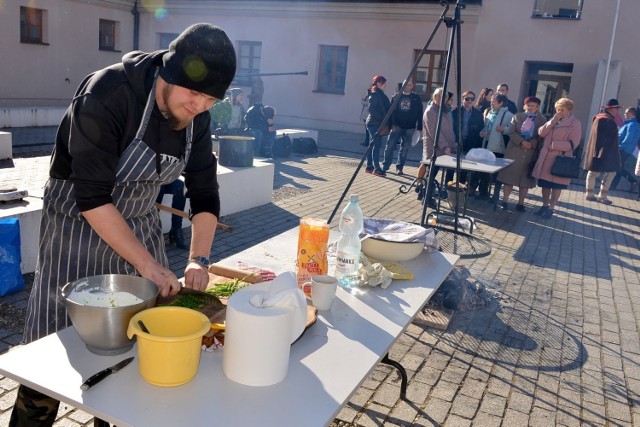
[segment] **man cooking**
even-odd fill
[[[193,215],[189,263],[184,271],[185,286],[204,291],[208,283],[207,266],[220,209],[215,157],[212,153],[209,109],[218,99],[222,99],[235,74],[236,58],[232,43],[222,29],[209,24],[196,24],[189,27],[170,44],[169,50],[146,53],[137,51],[126,54],[121,62],[91,74],[81,83],[59,127],[50,166],[50,178],[45,187],[37,267],[26,314],[24,342],[30,342],[62,329],[70,325],[59,289],[63,284],[88,276],[103,274],[139,275],[156,283],[162,296],[177,294],[181,286],[175,274],[169,270],[160,221],[155,203],[160,187],[184,175]],[[21,385],[10,421],[10,426],[53,425],[60,402]]]

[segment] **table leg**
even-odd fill
[[[107,422],[103,420],[98,418],[94,418],[94,421],[93,426],[96,427],[110,427],[110,424]]]
[[[408,379],[406,371],[404,367],[400,363],[389,358],[388,352],[382,359],[381,362],[385,364],[389,365],[395,368],[399,373],[401,377],[400,399],[406,400],[406,392],[408,383]]]

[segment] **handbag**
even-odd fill
[[[567,156],[563,154],[556,157],[552,166],[551,170],[551,174],[554,176],[566,178],[578,178],[580,173],[580,161],[577,157],[572,154],[574,149],[572,141],[569,141],[571,145],[572,149],[571,156]]]
[[[505,149],[510,140],[510,136],[503,133],[502,136]],[[499,126],[502,126],[503,121],[506,114],[506,112],[504,112],[499,124]]]

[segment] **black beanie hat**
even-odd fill
[[[236,58],[235,51],[231,42],[224,31],[218,27],[205,23],[199,23],[191,26],[184,30],[169,46],[169,51],[163,55],[163,66],[160,71],[160,76],[168,83],[177,85],[209,95],[219,99],[223,99],[226,91],[234,78],[236,70]]]

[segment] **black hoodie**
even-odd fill
[[[116,169],[120,156],[135,137],[153,81],[156,67],[162,66],[162,56],[166,51],[147,53],[137,51],[126,54],[122,62],[90,74],[79,86],[58,130],[51,162],[50,176],[57,179],[70,180],[74,183],[74,194],[79,211],[86,211],[112,202],[111,194],[114,186]],[[192,152],[183,174],[191,207],[192,213],[209,212],[219,217],[220,203],[216,174],[217,162],[213,155],[210,131],[210,113],[204,112],[194,118]],[[186,130],[174,131],[169,128],[169,121],[164,118],[156,105],[152,114],[143,139],[157,154],[166,154],[180,158],[184,153],[186,138]]]

